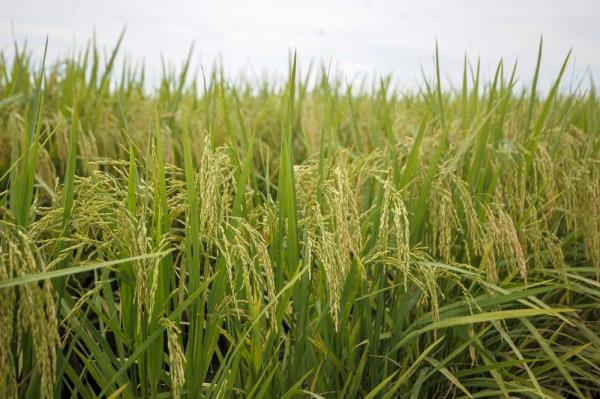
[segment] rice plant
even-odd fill
[[[592,83],[589,89],[568,91],[561,84],[570,53],[547,93],[537,87],[542,48],[531,87],[522,88],[516,67],[499,62],[492,79],[483,79],[478,65],[466,60],[460,88],[442,82],[437,50],[432,74],[412,92],[400,93],[386,76],[371,86],[347,83],[324,68],[301,72],[293,55],[286,82],[241,80],[233,84],[219,67],[197,76],[190,73],[190,58],[176,71],[166,68],[157,89],[149,90],[143,67],[119,61],[120,40],[105,58],[93,42],[74,56],[52,63],[19,47],[0,60],[0,397],[163,398],[396,398],[465,397],[600,398],[600,101]]]

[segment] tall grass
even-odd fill
[[[600,391],[600,104],[595,90],[569,92],[559,89],[569,56],[545,96],[537,87],[542,47],[531,88],[519,89],[516,67],[500,62],[490,82],[481,78],[479,65],[465,60],[462,86],[454,90],[440,80],[442,64],[436,52],[433,79],[424,79],[418,91],[399,94],[386,77],[370,89],[347,86],[325,69],[301,74],[293,55],[286,84],[268,81],[229,82],[220,68],[202,74],[202,84],[189,72],[190,56],[177,74],[166,67],[158,89],[148,92],[142,68],[124,62],[121,73],[115,71],[121,39],[104,61],[93,42],[80,53],[52,64],[37,61],[23,48],[0,56],[0,397],[140,397],[363,398],[422,397],[598,397]]]

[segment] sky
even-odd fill
[[[583,86],[589,86],[589,74],[600,80],[600,0],[554,1],[530,0],[382,1],[366,0],[242,1],[222,0],[218,1],[158,0],[135,1],[113,0],[92,1],[88,0],[2,0],[0,19],[0,51],[11,54],[14,41],[25,43],[37,55],[42,54],[46,36],[49,41],[49,59],[54,60],[84,46],[94,32],[101,48],[110,49],[125,26],[126,32],[121,52],[137,62],[144,62],[151,80],[159,78],[161,57],[174,65],[181,65],[193,43],[193,67],[197,70],[200,65],[207,66],[220,59],[229,75],[264,76],[283,77],[287,69],[289,52],[295,49],[304,70],[310,61],[331,64],[334,71],[349,81],[391,73],[398,86],[411,88],[421,80],[421,66],[428,74],[432,73],[436,39],[438,43],[443,75],[447,84],[461,82],[464,54],[475,60],[480,56],[483,73],[489,77],[500,59],[512,66],[516,60],[521,84],[528,84],[534,71],[539,39],[543,36],[544,46],[540,79],[543,88],[550,85],[569,49],[573,48],[573,57],[566,75],[567,86],[574,86],[583,80]]]

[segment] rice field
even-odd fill
[[[455,88],[440,78],[443,61],[435,56],[432,75],[411,92],[396,91],[391,77],[350,84],[319,66],[300,72],[293,54],[286,81],[228,80],[219,66],[193,73],[189,61],[177,68],[165,68],[159,86],[149,91],[142,66],[129,63],[118,53],[119,45],[105,55],[92,44],[53,64],[21,47],[0,56],[0,396],[4,398],[493,398],[599,398],[600,390],[600,100],[594,88],[567,90],[561,80],[570,61],[568,54],[553,86],[543,93],[537,86],[543,47],[531,84],[523,85],[516,64],[499,63],[492,78],[483,78],[478,61],[465,60],[464,75]]]

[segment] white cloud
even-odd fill
[[[398,80],[405,83],[415,82],[420,76],[420,64],[430,69],[435,39],[439,41],[443,68],[447,76],[458,81],[465,51],[472,57],[481,56],[484,71],[490,73],[500,57],[511,63],[518,58],[520,75],[526,81],[534,66],[539,35],[544,34],[545,46],[541,79],[546,86],[558,70],[564,56],[570,47],[574,48],[577,62],[571,72],[581,76],[588,67],[596,76],[600,75],[600,53],[596,50],[600,37],[600,4],[593,0],[583,0],[575,2],[547,1],[478,1],[474,0],[446,1],[318,1],[310,0],[302,2],[261,0],[255,1],[124,1],[56,0],[51,2],[30,0],[8,0],[0,17],[0,48],[10,49],[13,41],[12,26],[18,42],[26,40],[36,53],[40,53],[47,33],[50,39],[50,54],[55,57],[69,53],[74,45],[83,46],[95,28],[100,46],[111,47],[123,26],[127,25],[127,34],[122,48],[135,59],[144,59],[150,72],[159,69],[161,53],[167,59],[178,63],[183,60],[192,42],[196,44],[196,59],[208,63],[221,54],[226,68],[233,73],[246,69],[250,65],[257,71],[268,70],[279,74],[286,70],[288,50],[296,48],[304,65],[310,60],[334,60],[336,66],[352,77],[357,73],[393,72]]]

